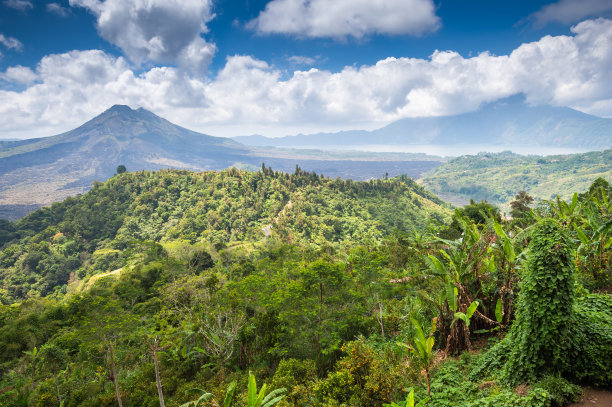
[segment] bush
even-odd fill
[[[552,407],[562,407],[568,403],[577,401],[582,393],[582,389],[578,386],[571,383],[559,376],[548,376],[538,381],[534,386],[534,388],[539,388],[545,390],[549,395]]]
[[[562,370],[563,375],[569,379],[582,383],[598,386],[612,386],[612,357],[610,357],[612,350],[612,296],[604,294],[591,294],[580,298],[576,302],[570,325],[569,333],[563,342],[565,346],[565,363]]]
[[[283,359],[276,370],[270,388],[286,388],[287,390],[285,401],[291,405],[296,406],[306,405],[310,398],[309,385],[316,380],[316,367],[314,361],[310,360]]]

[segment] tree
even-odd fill
[[[156,334],[152,339],[144,338],[145,342],[151,353],[153,357],[154,363],[155,372],[156,380],[156,386],[158,391],[158,395],[160,402],[160,407],[165,407],[165,403],[163,394],[163,390],[161,380],[159,365],[158,353],[163,351],[171,345],[168,344],[161,346],[159,338]]]
[[[56,389],[56,394],[58,399],[58,403],[62,406],[62,400],[59,385],[59,381],[58,376],[59,372],[63,370],[66,365],[68,357],[65,351],[59,347],[53,344],[48,343],[42,347],[38,353],[38,361],[41,369],[52,374],[53,375]]]
[[[113,299],[96,296],[90,294],[82,297],[75,301],[75,306],[80,307],[82,332],[91,347],[98,348],[101,352],[109,372],[109,379],[114,382],[116,396],[119,407],[124,406],[120,394],[119,379],[119,374],[116,354],[119,341],[122,339],[135,328],[136,320],[134,316],[128,313],[121,307],[117,301]]]
[[[526,191],[521,191],[515,196],[515,200],[510,203],[511,209],[510,213],[513,219],[518,221],[522,227],[526,226],[525,221],[531,210],[530,205],[534,202],[534,198],[529,195]]]
[[[126,166],[124,165],[119,165],[116,170],[116,173],[119,174],[125,173],[127,170]]]

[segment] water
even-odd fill
[[[415,144],[407,145],[386,145],[373,144],[369,145],[361,145],[343,146],[339,145],[317,146],[296,146],[291,148],[299,148],[327,150],[350,150],[381,153],[385,152],[420,153],[431,155],[447,157],[455,157],[463,155],[472,155],[483,152],[495,153],[505,151],[511,151],[517,154],[526,155],[538,155],[543,156],[581,153],[590,151],[586,149],[570,148],[551,146],[502,145],[482,145],[476,144],[454,145]]]

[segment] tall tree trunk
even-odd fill
[[[158,358],[157,355],[157,348],[153,349],[153,354],[154,364],[155,368],[156,382],[160,403],[160,407],[165,407],[165,403],[164,400],[162,387],[160,375]]]
[[[384,340],[385,336],[384,328],[383,313],[383,305],[382,301],[378,295],[377,297],[379,309],[379,314],[377,317],[377,319],[381,329],[381,335]]]
[[[62,402],[59,386],[59,383],[57,373],[54,374],[54,375],[56,391],[57,393],[58,402],[61,406]]]
[[[111,342],[108,343],[109,361],[112,378],[115,386],[116,394],[117,399],[119,407],[123,407],[122,401],[121,399],[117,371],[115,364],[114,357],[114,350]]]

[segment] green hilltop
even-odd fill
[[[280,173],[264,166],[261,172],[232,169],[222,171],[194,172],[179,170],[144,171],[117,175],[104,183],[96,183],[90,192],[52,205],[32,213],[13,224],[4,222],[0,242],[7,245],[0,255],[0,273],[3,303],[26,298],[36,293],[47,295],[56,291],[65,292],[67,280],[77,280],[124,266],[123,251],[134,241],[170,242],[176,240],[205,244],[218,249],[247,242],[256,243],[271,237],[289,243],[339,246],[366,242],[377,243],[395,230],[408,232],[425,229],[429,223],[439,223],[449,219],[451,211],[446,204],[407,177],[365,182],[326,178],[297,168],[294,174]]]

